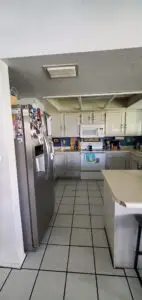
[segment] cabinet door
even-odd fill
[[[80,170],[80,152],[67,152],[66,155],[66,168],[72,170],[72,169],[76,170]]]
[[[59,137],[64,136],[64,131],[63,133],[64,128],[63,119],[63,114],[58,113],[53,115],[52,116],[51,126],[52,136],[55,137]]]
[[[78,113],[67,113],[64,115],[65,119],[65,137],[75,137],[80,136],[80,114]]]
[[[132,158],[131,161],[131,169],[133,170],[137,170],[138,166],[138,162],[136,160]]]
[[[57,152],[55,153],[54,162],[54,176],[55,178],[60,177],[64,177],[65,173],[65,153]]]
[[[93,113],[89,112],[82,112],[82,119],[81,117],[82,121],[81,123],[87,125],[87,124],[91,124],[92,123],[91,118],[91,114]]]
[[[108,160],[108,168],[112,170],[124,170],[126,165],[126,161],[125,157],[111,156],[113,157],[109,157]]]
[[[119,136],[124,135],[124,127],[125,113],[123,112],[106,112],[106,135],[109,136]]]
[[[104,112],[99,112],[95,111],[97,112],[82,112],[82,124],[92,124],[101,125],[103,124],[104,126],[105,114]]]
[[[127,111],[126,114],[126,129],[125,134],[128,135],[141,135],[142,131],[142,115],[141,111]]]

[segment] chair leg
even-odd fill
[[[134,264],[134,268],[137,274],[139,281],[142,287],[142,279],[139,272],[137,267],[138,263],[138,258],[140,254],[141,254],[139,250],[140,246],[141,234],[142,229],[140,225],[139,224],[138,231],[137,239],[136,250]]]

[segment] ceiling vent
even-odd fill
[[[48,73],[51,79],[56,78],[70,78],[77,77],[77,66],[75,65],[54,65],[50,66],[43,66],[44,68]]]

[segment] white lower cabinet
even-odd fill
[[[80,152],[57,152],[55,153],[54,162],[54,178],[57,179],[55,178],[73,177],[80,177]]]
[[[80,177],[80,152],[67,152],[65,153],[66,159],[65,157],[66,162],[65,175],[67,177]]]
[[[142,157],[138,155],[132,154],[131,153],[130,165],[132,170],[135,170],[140,169],[141,171],[142,167]]]
[[[56,152],[54,158],[54,176],[55,180],[57,178],[63,178],[65,175],[65,153],[63,152]]]
[[[107,155],[106,168],[112,170],[119,170],[130,169],[130,157],[129,153],[121,152],[117,153],[116,151],[116,153],[112,153]]]

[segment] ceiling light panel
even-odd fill
[[[77,66],[75,65],[61,65],[59,66],[44,66],[44,67],[47,71],[50,77],[53,78],[69,78],[76,77],[77,75]]]

